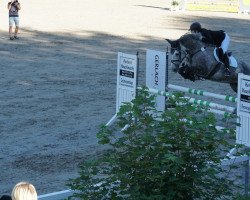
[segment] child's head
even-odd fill
[[[12,191],[12,200],[37,200],[37,193],[35,187],[31,184],[27,182],[19,182],[21,183],[16,184]]]
[[[8,195],[3,195],[0,199],[1,200],[12,200],[10,196]]]

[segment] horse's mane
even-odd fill
[[[190,41],[188,40],[202,41],[202,37],[201,33],[187,33],[183,35],[182,35],[179,40],[181,41],[179,42]]]
[[[179,38],[179,42],[183,44],[191,44],[195,43],[196,44],[201,43],[205,46],[209,46],[214,47],[214,45],[205,43],[202,41],[203,35],[202,37],[201,33],[188,33],[190,32],[187,33],[183,35]]]

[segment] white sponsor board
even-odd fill
[[[238,94],[237,99],[238,97],[237,106],[237,115],[238,117],[237,122],[241,124],[240,125],[239,127],[237,126],[236,142],[239,144],[244,144],[249,147],[250,147],[250,76],[239,74],[238,77]]]
[[[118,112],[122,103],[126,102],[130,102],[134,99],[136,95],[137,79],[138,58],[136,55],[132,55],[119,52],[118,52],[117,73],[117,88],[116,109],[116,113]]]
[[[165,91],[166,89],[166,66],[167,62],[166,55],[167,57],[166,52],[157,51],[153,50],[147,50],[146,55],[146,86],[149,88],[157,89],[158,90]],[[156,107],[157,111],[164,111],[165,109],[165,104],[166,100],[164,96],[157,96],[156,99]]]

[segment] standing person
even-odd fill
[[[35,187],[31,184],[27,182],[21,182],[17,184],[16,184],[12,191],[11,198],[12,196],[12,200],[38,200],[37,193]]]
[[[21,9],[20,2],[19,4],[18,0],[10,0],[12,1],[8,3],[9,17],[9,32],[10,40],[18,39],[18,36],[17,36],[19,29],[19,10]],[[14,37],[12,33],[12,28],[15,23],[15,28]]]
[[[195,22],[190,25],[190,29],[188,29],[192,32],[198,33],[202,33],[201,34],[203,38],[202,41],[205,43],[212,44],[216,46],[217,48],[219,58],[225,65],[225,71],[226,75],[229,75],[230,73],[229,66],[229,62],[227,54],[228,49],[230,41],[230,39],[228,35],[225,31],[221,30],[216,30],[218,31],[213,30],[209,30],[201,27],[201,25],[199,22]]]

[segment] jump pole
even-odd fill
[[[233,113],[237,110],[233,107],[227,106],[215,103],[208,101],[201,100],[189,97],[183,97],[185,98],[189,101],[188,102],[193,104],[196,105],[204,106],[204,107],[217,109],[219,110],[226,111],[232,113]],[[173,97],[175,96],[171,93],[163,91],[157,90],[158,89],[149,88],[149,91],[150,93],[159,95],[168,97],[172,96]]]
[[[209,92],[203,91],[205,90],[200,90],[189,88],[184,87],[170,84],[169,84],[166,86],[170,89],[172,89],[176,91],[180,91],[183,92],[197,95],[202,96],[210,97],[218,99],[236,103],[237,101],[237,97],[230,96],[228,95],[223,95]]]

